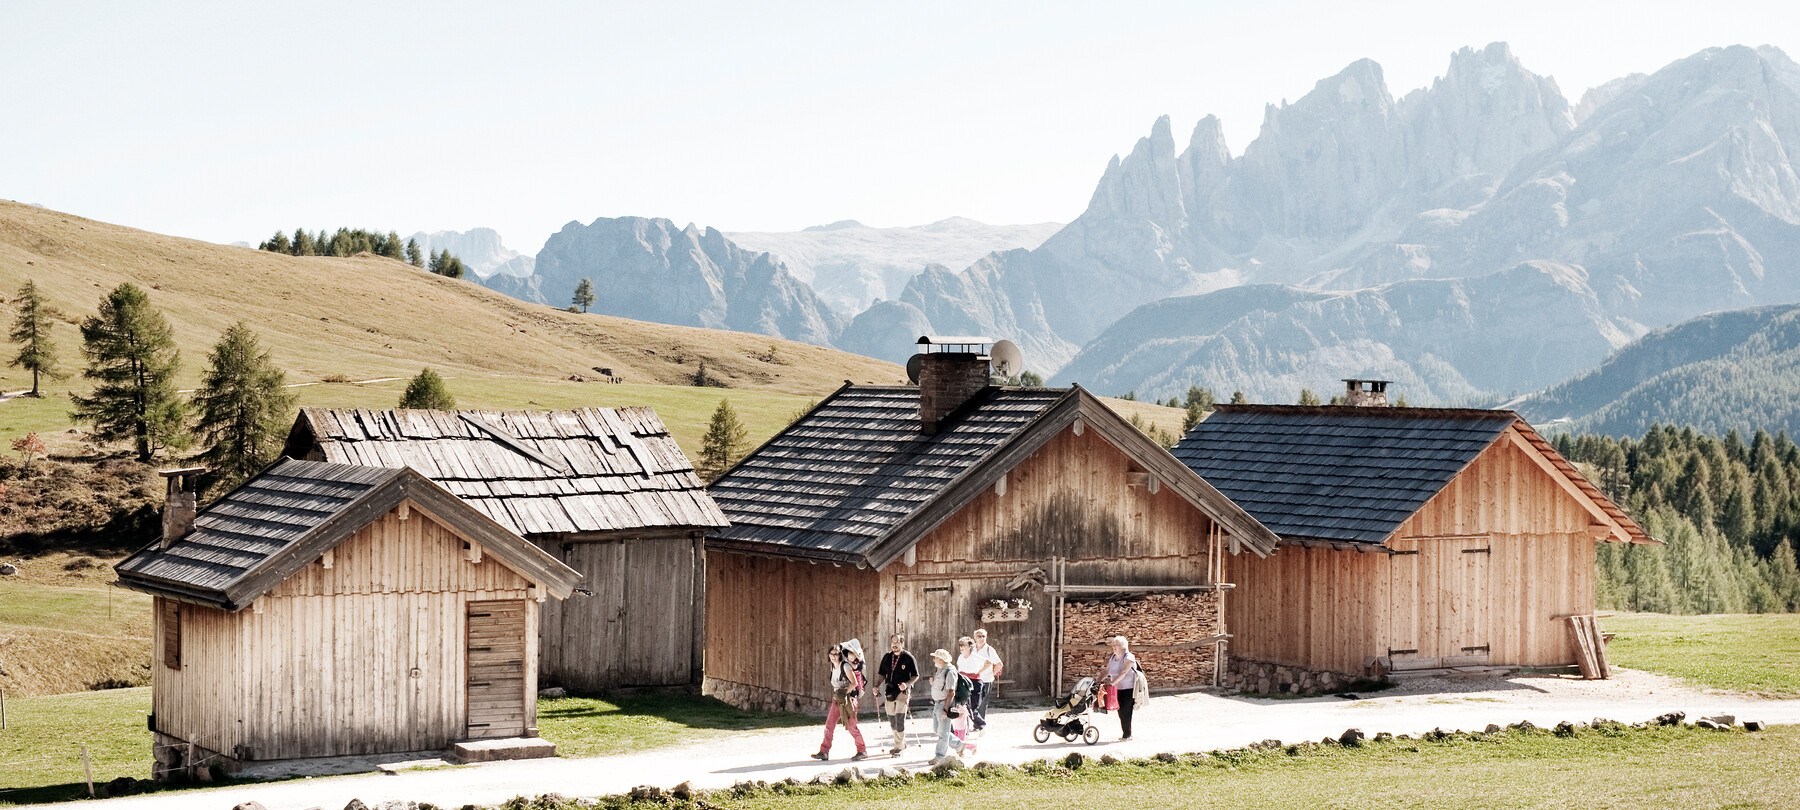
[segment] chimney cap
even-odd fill
[[[180,476],[203,474],[209,469],[203,466],[198,467],[191,467],[159,470],[158,474],[166,478],[170,478]]]
[[[1380,379],[1356,378],[1341,378],[1342,381],[1348,384],[1358,385],[1366,383],[1370,385],[1372,389],[1378,391],[1385,390],[1385,387],[1392,381]]]
[[[986,347],[990,346],[996,341],[992,338],[980,336],[938,335],[923,335],[917,341],[918,345],[926,347],[925,352],[930,352],[932,347],[939,347],[939,353],[952,353],[983,354]]]

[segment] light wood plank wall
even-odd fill
[[[390,512],[333,549],[330,569],[316,560],[248,608],[235,613],[183,604],[183,668],[174,671],[155,661],[153,701],[159,731],[231,756],[241,744],[258,760],[432,749],[464,737],[466,603],[473,600],[526,599],[528,628],[536,628],[538,606],[530,582],[490,555],[470,563],[462,538],[414,506],[407,521]],[[527,691],[535,685],[535,632],[527,632]]]
[[[1367,657],[1388,655],[1389,650],[1417,649],[1419,657],[1459,657],[1473,654],[1462,648],[1488,645],[1488,664],[1553,667],[1574,662],[1560,618],[1594,611],[1592,515],[1515,444],[1503,439],[1489,448],[1396,532],[1388,547],[1420,554],[1399,556],[1286,546],[1266,560],[1243,554],[1228,560],[1229,577],[1239,586],[1227,603],[1235,656],[1312,668],[1360,674]],[[1488,553],[1463,553],[1484,547]]]

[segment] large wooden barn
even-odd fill
[[[285,447],[288,456],[351,464],[414,468],[501,525],[533,542],[584,576],[576,596],[543,610],[541,664],[544,681],[583,691],[623,686],[697,686],[703,653],[705,530],[727,523],[683,453],[652,408],[633,407],[514,412],[333,409],[309,408],[302,411]]]
[[[1098,666],[1101,636],[1111,631],[1135,635],[1146,653],[1166,656],[1160,682],[1205,685],[1214,679],[1223,628],[1221,570],[1227,552],[1268,553],[1276,540],[1270,532],[1087,391],[990,387],[987,358],[962,345],[924,356],[919,387],[846,385],[713,483],[711,491],[732,522],[709,533],[706,692],[738,705],[814,711],[829,699],[823,656],[828,646],[856,636],[877,656],[891,633],[902,630],[921,661],[933,648],[955,649],[955,639],[985,625],[1007,664],[1000,688],[1009,693],[1049,693]],[[985,611],[984,602],[1023,598],[1029,610]],[[1095,610],[1075,610],[1079,600],[1107,600]]]
[[[569,596],[578,574],[413,471],[284,459],[196,514],[187,484],[199,470],[173,471],[163,537],[116,565],[121,585],[155,596],[152,707],[156,777],[257,761],[443,749],[458,740],[535,735],[536,621],[540,603]]]
[[[1240,685],[1287,688],[1317,673],[1361,674],[1476,666],[1560,666],[1577,662],[1566,618],[1594,613],[1595,542],[1655,542],[1520,417],[1511,411],[1385,407],[1381,407],[1226,405],[1195,427],[1175,446],[1175,455],[1281,536],[1279,552],[1266,558],[1235,558],[1226,569],[1238,589],[1226,615],[1234,629],[1233,662],[1243,676]]]

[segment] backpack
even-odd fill
[[[973,683],[970,678],[959,672],[956,673],[957,681],[954,695],[952,701],[953,704],[968,704],[973,690]]]

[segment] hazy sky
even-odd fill
[[[1378,60],[1396,97],[1441,75],[1454,49],[1507,40],[1528,69],[1552,75],[1572,102],[1588,87],[1630,72],[1648,72],[1710,45],[1770,43],[1800,58],[1800,3],[1718,1],[1698,3],[1458,2],[879,3],[390,3],[114,2],[0,1],[0,196],[145,229],[223,242],[262,239],[277,229],[359,227],[402,232],[493,226],[515,250],[530,253],[567,221],[626,215],[664,216],[734,230],[785,230],[852,217],[872,225],[915,225],[957,214],[996,223],[1066,221],[1081,212],[1110,155],[1126,152],[1160,114],[1172,114],[1179,142],[1207,112],[1221,116],[1235,155],[1258,131],[1265,103],[1296,99],[1358,57]]]

